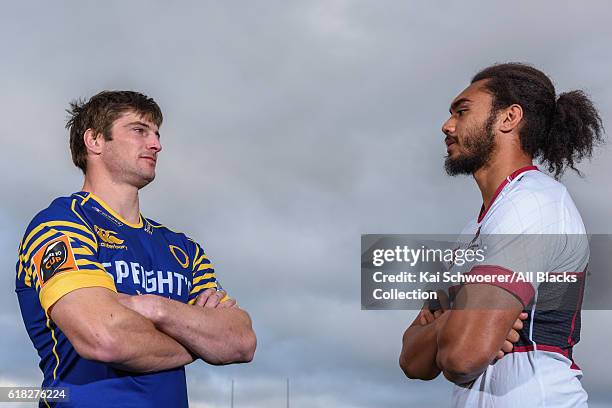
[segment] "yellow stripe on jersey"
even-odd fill
[[[47,239],[57,234],[57,230],[52,230],[46,232],[42,235],[30,245],[25,255],[24,254],[24,258],[29,260],[32,252],[38,245]]]
[[[200,265],[202,262],[207,261],[207,263],[211,263],[210,262],[206,256],[207,255],[203,253],[194,263],[194,265],[193,269],[196,270],[196,267]]]
[[[90,256],[94,255],[92,251],[87,247],[81,247],[79,248],[73,248],[73,253],[76,255],[90,255]]]
[[[195,293],[199,291],[201,289],[211,288],[215,288],[217,287],[217,283],[215,282],[209,282],[207,283],[193,287],[190,293]]]
[[[226,292],[226,295],[220,301],[220,303],[231,299],[231,298]],[[197,297],[195,297],[195,298],[187,302],[189,303],[187,304],[194,305],[197,300]]]
[[[201,271],[206,269],[210,269],[212,268],[212,264],[208,263],[203,263],[205,264],[201,264],[198,268],[197,271]]]
[[[32,230],[24,240],[22,246],[21,245],[22,250],[28,248],[29,241],[33,238],[33,236],[39,232],[46,227],[50,227],[63,226],[78,229],[86,233],[91,235],[95,241],[95,236],[92,231],[83,225],[68,221],[49,221],[40,224]],[[97,248],[97,245],[91,245],[95,248]]]
[[[107,274],[104,270],[80,270],[76,271],[68,271],[60,273],[47,281],[39,294],[40,301],[45,312],[58,300],[63,296],[72,291],[77,289],[89,287],[102,287],[117,292],[114,282],[111,276]]]
[[[124,219],[117,213],[104,201],[99,197],[92,193],[89,193],[88,198],[91,198],[104,208],[107,212],[121,222],[132,228],[141,228],[143,225],[143,217],[139,212],[139,219],[137,223],[131,223]]]
[[[96,266],[97,267],[102,270],[106,270],[105,269],[101,263],[94,261],[93,261],[86,259],[77,259],[76,262],[77,266],[92,265]]]
[[[88,201],[91,196],[89,193],[88,195],[86,195],[83,199],[80,204],[81,204],[82,207],[87,201]]]
[[[193,260],[192,270],[195,269],[196,265],[197,260],[198,262],[199,252],[199,247],[200,246],[196,245],[196,252],[194,257]]]
[[[17,275],[17,279],[20,279],[20,277],[23,271],[24,271],[23,262],[25,260],[23,260],[21,255],[19,255],[18,260],[18,266]]]
[[[93,241],[80,234],[74,232],[68,231],[59,231],[63,234],[74,239],[71,241],[78,240],[88,244],[97,250],[98,248],[96,242]]]
[[[25,255],[25,259],[29,259],[32,252],[40,243],[56,234],[60,233],[67,236],[80,240],[90,245],[97,250],[97,244],[93,241],[83,235],[79,234],[75,232],[67,231],[63,231],[52,229],[50,231],[46,232],[33,242],[29,247]]]
[[[26,286],[31,287],[32,281],[31,283],[32,275],[32,270],[26,266],[25,268],[25,272],[24,283]]]
[[[77,212],[75,208],[76,200],[77,199],[73,199],[72,201],[71,208],[72,212],[79,218],[84,225],[88,225],[78,212]],[[92,235],[96,244],[95,248],[97,249],[97,238],[96,236],[90,228],[88,228],[88,229]]]
[[[55,367],[53,371],[53,379],[57,379],[57,374],[56,374],[60,361],[59,356],[57,353],[56,348],[58,343],[55,335],[54,330],[50,325],[50,319],[47,314],[47,318],[46,325],[47,327],[51,332],[52,339],[54,344],[53,345],[52,351],[56,359],[56,363]]]
[[[207,273],[203,275],[198,277],[193,280],[192,284],[195,285],[199,282],[206,279],[214,278],[215,274],[213,273]]]

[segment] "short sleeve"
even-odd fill
[[[115,285],[112,277],[107,273],[97,257],[98,248],[95,235],[74,209],[72,214],[49,214],[48,208],[46,212],[39,214],[29,226],[19,247],[19,259],[17,265],[17,280],[21,279],[25,286],[33,287],[37,292],[42,306],[45,312],[64,295],[76,289],[88,287],[102,287],[116,291]]]
[[[491,284],[507,290],[520,300],[525,307],[533,300],[541,283],[547,281],[548,274],[571,273],[583,272],[589,257],[588,240],[585,234],[575,234],[566,227],[569,221],[562,200],[547,202],[541,194],[525,192],[507,198],[502,206],[496,209],[495,215],[482,230],[479,237],[479,247],[483,249],[484,259],[472,268],[469,274],[476,275],[485,275],[496,278]]]
[[[188,301],[189,304],[193,304],[199,294],[210,288],[217,290],[223,290],[219,281],[217,280],[214,268],[212,263],[200,245],[194,241],[190,240],[194,246],[195,250],[192,266],[192,283]],[[229,299],[230,298],[226,295],[222,301]]]

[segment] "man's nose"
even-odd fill
[[[451,117],[445,121],[442,126],[442,131],[445,135],[450,136],[454,134],[455,130],[455,123],[454,119]]]
[[[159,137],[156,135],[152,135],[151,139],[149,143],[149,149],[153,150],[157,153],[158,153],[162,150],[162,146]]]

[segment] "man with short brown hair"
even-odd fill
[[[54,200],[49,207],[37,214],[27,228],[20,246],[17,266],[16,289],[26,329],[41,358],[40,367],[44,374],[43,387],[69,387],[70,406],[106,407],[113,406],[179,407],[188,405],[184,366],[199,358],[214,365],[251,361],[257,344],[249,315],[224,293],[217,279],[212,264],[200,245],[183,234],[175,232],[140,214],[138,191],[154,180],[157,160],[162,149],[159,130],[162,120],[161,111],[153,99],[134,91],[104,91],[87,101],[72,103],[68,125],[73,162],[83,171],[85,178],[81,191]],[[54,402],[42,400],[40,406],[52,406]]]

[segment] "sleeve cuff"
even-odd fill
[[[515,282],[503,281],[503,282],[495,281],[485,283],[491,285],[504,289],[516,297],[523,305],[525,308],[535,296],[535,290],[532,284],[528,282]],[[495,275],[513,275],[513,271],[499,266],[485,265],[481,265],[473,268],[468,274],[473,275],[486,275],[490,276]]]
[[[79,270],[77,271],[70,271],[62,272],[48,281],[40,290],[39,297],[41,304],[46,313],[49,308],[63,296],[77,289],[89,287],[102,287],[117,292],[113,279],[106,272],[99,270]]]

